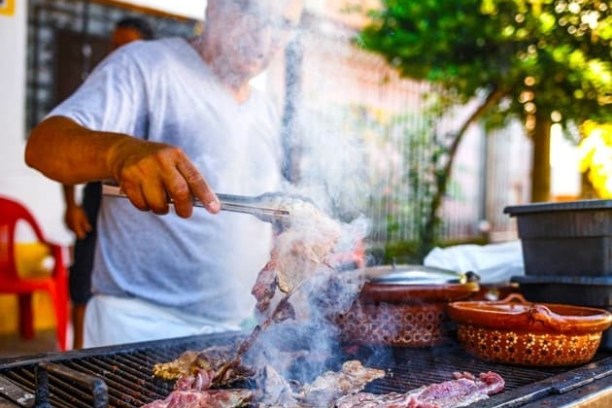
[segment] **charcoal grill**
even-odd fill
[[[137,407],[168,395],[172,388],[172,384],[151,376],[153,363],[170,361],[186,350],[199,350],[210,346],[236,343],[244,337],[244,333],[208,335],[60,353],[54,353],[0,360],[0,408],[29,407],[72,407],[81,408],[96,407]],[[387,370],[388,376],[369,385],[367,391],[378,393],[397,391],[404,392],[421,386],[452,379],[452,373],[458,371],[477,373],[491,370],[501,374],[506,381],[505,392],[472,406],[481,408],[538,407],[590,406],[612,396],[612,353],[600,352],[590,364],[573,369],[555,368],[529,368],[487,363],[471,357],[456,344],[452,343],[428,349],[345,347],[343,358],[357,358],[367,365]]]

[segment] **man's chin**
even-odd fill
[[[267,61],[262,60],[255,62],[250,62],[249,64],[245,64],[241,69],[240,72],[250,79],[262,73],[267,67]]]

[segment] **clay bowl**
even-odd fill
[[[400,347],[428,347],[441,344],[449,340],[447,325],[449,321],[446,309],[449,301],[467,299],[479,290],[478,282],[473,276],[439,269],[413,265],[390,266],[366,268],[365,274],[367,279],[358,297],[349,310],[336,316],[335,321],[339,328],[344,341],[358,344],[379,345],[388,345]]]
[[[503,300],[494,302],[478,301],[452,302],[448,308],[449,317],[457,324],[458,340],[469,352],[486,361],[529,366],[570,366],[583,364],[591,360],[596,352],[601,340],[602,332],[612,325],[612,314],[604,310],[592,308],[557,304],[540,304],[527,302],[520,294],[512,294]]]

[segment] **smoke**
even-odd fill
[[[300,166],[301,178],[299,184],[302,190],[310,196],[317,197],[321,207],[337,218],[346,221],[350,221],[360,216],[363,212],[369,196],[369,188],[366,179],[363,154],[361,147],[350,134],[338,131],[325,133],[315,128],[304,131],[308,133],[302,141],[303,156]]]
[[[271,269],[275,267],[277,291],[260,317],[264,322],[288,294],[292,313],[283,314],[283,320],[274,322],[262,330],[244,357],[245,364],[264,370],[268,366],[269,379],[275,371],[283,378],[297,381],[302,384],[308,383],[328,368],[335,358],[342,359],[339,332],[334,316],[349,309],[360,292],[363,282],[359,269],[359,252],[370,229],[370,223],[363,215],[369,196],[364,146],[354,125],[345,123],[347,111],[342,101],[322,100],[311,92],[327,88],[333,91],[326,96],[342,94],[343,90],[337,78],[316,66],[324,61],[304,58],[320,34],[319,28],[303,21],[299,35],[291,45],[284,57],[286,90],[283,123],[283,132],[287,162],[286,172],[293,183],[285,188],[287,193],[308,197],[320,213],[292,221],[292,227],[276,236]],[[332,54],[338,45],[334,42],[321,52]],[[283,395],[282,390],[265,390],[274,395]],[[326,245],[332,236],[332,245]],[[278,387],[287,386],[279,382]]]
[[[288,164],[286,171],[288,177],[303,194],[312,198],[321,209],[337,219],[349,223],[365,212],[370,196],[365,146],[362,139],[362,130],[356,124],[353,109],[356,84],[342,77],[353,74],[337,63],[350,63],[347,52],[352,47],[350,34],[337,32],[338,27],[327,23],[314,15],[306,14],[302,18],[299,34],[288,47],[284,56],[286,90],[283,123],[285,148]]]
[[[261,335],[246,357],[246,361],[256,367],[271,366],[285,378],[305,384],[310,382],[334,362],[334,358],[342,359],[338,328],[333,317],[351,306],[361,287],[361,280],[354,274],[350,272],[337,273],[331,269],[324,273],[319,273],[304,286],[299,295],[294,297],[291,303],[298,312],[296,319],[292,319],[272,325]]]
[[[354,269],[341,271],[347,252],[351,254],[358,236],[364,233],[368,223],[361,219],[349,224],[334,223],[337,228],[338,237],[332,237],[335,245],[324,254],[323,260],[312,266],[303,267],[313,259],[310,245],[316,245],[321,239],[321,232],[329,234],[330,226],[320,229],[315,226],[333,222],[328,217],[310,218],[310,223],[294,223],[289,230],[283,232],[278,236],[274,254],[278,282],[286,281],[284,291],[277,290],[262,320],[268,319],[273,316],[278,305],[287,299],[294,313],[283,314],[283,318],[290,315],[288,319],[274,322],[263,330],[245,357],[247,364],[262,369],[270,367],[282,377],[303,384],[309,383],[333,364],[335,359],[343,360],[340,348],[340,333],[334,317],[349,309],[360,292],[363,283],[361,271]],[[280,390],[275,390],[269,390],[274,395],[281,394]],[[277,387],[283,387],[283,383],[277,383]]]
[[[245,361],[257,368],[270,367],[284,378],[304,385],[346,357],[341,349],[340,332],[335,320],[337,315],[348,310],[355,301],[364,282],[361,271],[364,241],[371,228],[370,222],[363,214],[369,198],[369,190],[364,147],[357,129],[351,124],[345,124],[346,108],[329,100],[318,100],[312,92],[331,86],[337,79],[314,66],[325,61],[305,59],[312,44],[321,33],[307,21],[303,19],[299,35],[289,47],[284,57],[286,90],[283,123],[283,135],[287,160],[286,173],[293,183],[285,188],[286,193],[308,197],[321,214],[293,224],[290,230],[282,232],[276,239],[274,254],[277,273],[300,276],[298,289],[291,293],[289,302],[293,308],[295,318],[272,324],[263,331],[245,357]],[[323,250],[325,240],[334,234],[328,231],[336,231],[337,236],[330,250]],[[273,310],[284,294],[277,291],[267,311]],[[271,394],[280,395],[284,384],[276,382],[278,388]],[[333,53],[337,44],[332,44],[326,52]]]

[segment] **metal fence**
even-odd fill
[[[329,206],[337,215],[350,217],[363,212],[372,222],[371,240],[376,244],[417,240],[434,192],[434,162],[446,135],[459,127],[461,122],[474,108],[473,104],[461,107],[442,116],[436,116],[430,109],[430,103],[437,91],[428,84],[400,78],[382,59],[358,48],[352,42],[355,33],[351,30],[320,18],[313,18],[306,21],[302,39],[300,108],[302,115],[299,121],[301,164],[299,171],[302,185],[317,185],[330,200]],[[439,214],[442,219],[440,239],[450,241],[476,239],[506,240],[515,238],[515,222],[503,213],[504,206],[526,201],[529,189],[530,144],[519,124],[489,133],[479,126],[472,126],[464,137],[455,161],[448,191]]]

